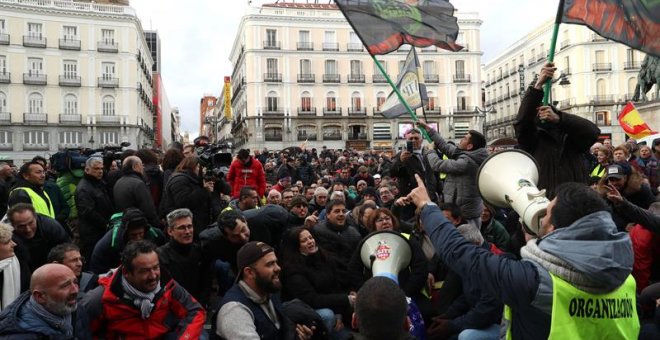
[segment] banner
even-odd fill
[[[371,55],[386,54],[398,49],[404,43],[419,47],[436,46],[446,50],[457,51],[463,48],[455,43],[458,33],[457,19],[454,15],[454,7],[447,0],[334,0]]]
[[[428,102],[428,97],[425,84],[423,82],[422,70],[414,46],[408,54],[404,66],[399,75],[396,85],[404,99],[413,111]],[[409,113],[393,90],[388,96],[380,108],[380,113],[387,118],[393,118]]]
[[[632,102],[628,102],[628,103],[618,117],[618,120],[622,128],[627,135],[636,140],[640,139],[644,137],[652,135],[658,132],[653,131],[641,117]]]
[[[231,97],[231,81],[230,83],[231,78],[229,76],[225,76],[224,79],[224,114],[226,118],[226,119],[231,120],[232,118]]]
[[[585,25],[601,36],[613,40],[655,56],[660,57],[660,40],[658,36],[660,29],[660,1],[642,0],[637,1],[611,0],[565,0],[564,5],[562,22]]]

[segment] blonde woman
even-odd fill
[[[5,309],[10,304],[20,295],[21,287],[21,271],[19,262],[14,253],[14,248],[17,244],[12,241],[13,227],[7,224],[0,223],[0,303],[0,311]]]

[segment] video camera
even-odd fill
[[[201,137],[205,136],[200,136],[194,140],[195,152],[199,160],[201,166],[206,169],[205,180],[214,180],[224,179],[229,170],[233,158],[231,152],[222,152],[227,150],[231,150],[232,146],[230,142],[222,143],[208,144],[208,139]]]
[[[113,161],[116,161],[118,167],[121,167],[121,159],[122,153],[126,150],[131,146],[131,142],[123,142],[118,146],[105,146],[102,148],[94,150],[91,150],[87,153],[89,157],[98,157],[103,159],[104,167],[109,168],[109,164]]]

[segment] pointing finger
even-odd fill
[[[415,174],[415,176],[417,183],[419,187],[425,187],[425,185],[421,177],[417,174]]]

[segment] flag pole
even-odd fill
[[[558,9],[554,25],[552,38],[550,46],[548,57],[548,62],[550,63],[554,61],[555,51],[556,47],[556,43],[558,36],[558,32],[560,24],[562,20],[564,9],[564,0],[559,1]],[[544,87],[543,105],[548,105],[552,82],[552,79],[548,79]]]
[[[385,78],[388,83],[391,87],[397,96],[400,101],[404,106],[409,113],[413,121],[416,122],[419,120],[415,113],[403,97],[396,85],[393,82],[383,67],[380,63],[375,56],[370,54],[376,65]],[[425,129],[420,129],[424,137],[428,142],[432,142],[432,140],[428,134]],[[412,45],[411,48],[415,48]]]

